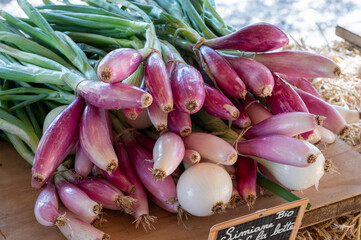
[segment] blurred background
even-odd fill
[[[334,40],[340,39],[335,34],[335,28],[336,24],[347,25],[354,22],[361,22],[361,0],[265,0],[215,0],[218,11],[228,24],[233,25],[236,29],[248,24],[264,21],[275,25],[279,27],[289,34],[293,38],[297,40],[303,39],[307,45],[318,47],[322,46]],[[17,15],[21,15],[22,13],[15,0],[0,0],[0,9],[4,10]],[[42,4],[42,0],[28,0],[33,4],[38,5]]]

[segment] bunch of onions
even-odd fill
[[[19,82],[19,84],[0,84],[1,96],[8,94],[24,102],[0,103],[0,128],[21,154],[32,164],[32,186],[38,189],[43,188],[35,204],[34,213],[39,223],[45,226],[57,226],[68,239],[83,239],[106,240],[109,236],[91,225],[99,216],[102,207],[113,210],[123,210],[134,217],[136,226],[142,224],[145,230],[151,229],[156,217],[149,215],[148,197],[161,208],[180,217],[187,212],[195,216],[207,216],[224,211],[228,207],[235,206],[242,196],[250,207],[255,203],[258,170],[289,190],[302,190],[317,185],[330,164],[314,144],[320,142],[328,145],[336,140],[335,135],[345,135],[350,128],[346,124],[360,120],[360,113],[335,107],[323,101],[306,77],[334,77],[340,75],[340,69],[333,61],[320,55],[293,51],[269,52],[289,44],[287,35],[278,27],[265,23],[258,23],[246,26],[236,31],[222,22],[208,0],[202,1],[207,21],[202,21],[194,1],[186,0],[169,8],[163,1],[156,1],[162,8],[151,5],[133,5],[132,1],[119,1],[122,7],[102,0],[87,0],[89,6],[49,5],[35,9],[25,0],[17,0],[30,20],[21,20],[1,10],[0,78]],[[35,102],[43,109],[53,109],[43,122],[46,112],[37,119],[32,111]],[[68,210],[64,216],[59,213],[58,195]],[[71,155],[76,150],[73,173]],[[182,20],[189,18],[194,28]],[[157,38],[173,39],[173,44]],[[68,32],[53,31],[52,27]],[[78,45],[79,35],[84,42]],[[167,34],[158,34],[162,28]]]

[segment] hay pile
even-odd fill
[[[335,219],[333,219],[299,230],[296,240],[360,240],[361,224],[361,212],[354,212],[356,213],[351,213]]]

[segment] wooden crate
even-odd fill
[[[33,212],[33,207],[39,192],[30,187],[31,168],[16,152],[11,145],[5,142],[0,142],[0,228],[5,235],[7,240],[30,240],[47,239],[56,240],[64,238],[56,228],[46,228],[36,222]],[[322,178],[318,192],[313,188],[300,192],[294,192],[297,196],[309,198],[312,208],[305,213],[302,226],[308,226],[348,212],[361,209],[361,175],[359,170],[361,166],[361,156],[349,146],[339,140],[334,144],[329,146],[323,151],[327,159],[331,159],[337,167],[339,173],[327,174]],[[267,193],[263,196],[259,197],[253,209],[249,210],[244,204],[225,213],[203,218],[197,217],[192,217],[179,226],[175,215],[168,213],[154,205],[150,204],[151,215],[157,216],[156,230],[145,233],[143,229],[136,229],[132,224],[133,218],[119,212],[107,211],[105,217],[109,221],[103,225],[102,230],[110,234],[112,239],[152,240],[159,239],[207,239],[210,228],[215,224],[260,210],[280,205],[287,202],[277,196]]]

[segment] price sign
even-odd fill
[[[255,213],[248,215],[215,225],[210,229],[209,240],[260,240],[264,239],[271,240],[294,240],[303,217],[306,206],[308,202],[307,198],[287,204],[281,205],[277,207],[259,211]]]

